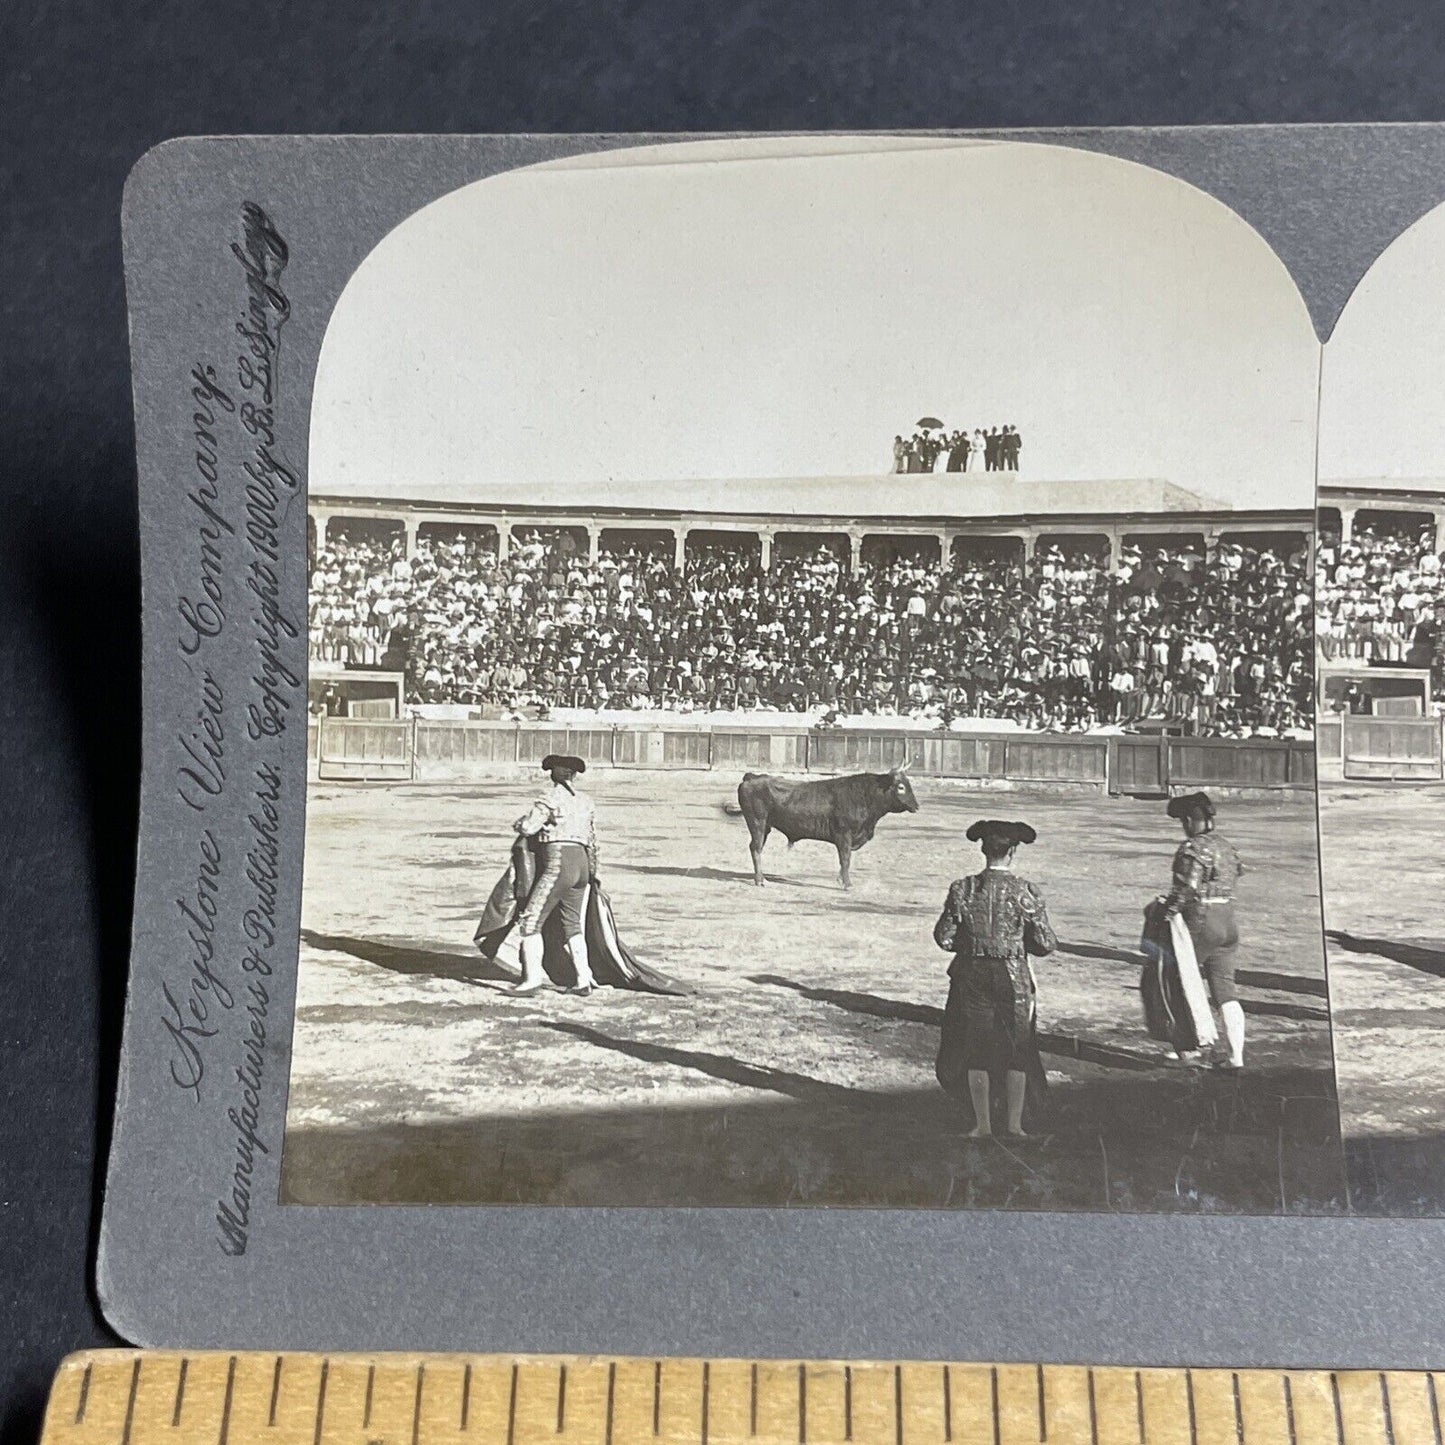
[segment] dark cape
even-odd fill
[[[1161,901],[1155,898],[1145,908],[1141,947],[1146,960],[1141,973],[1141,992],[1148,1034],[1152,1038],[1169,1044],[1178,1053],[1200,1050],[1201,1043],[1185,991],[1174,949],[1169,922]]]
[[[674,996],[685,996],[689,989],[638,960],[620,938],[610,900],[598,883],[589,888],[584,927],[590,966],[597,984]],[[513,846],[510,863],[494,887],[474,935],[475,944],[484,956],[493,960],[515,927],[536,881],[538,870],[536,851],[520,836]],[[556,910],[543,926],[544,968],[552,982],[563,988],[576,986],[576,973],[567,948],[560,912]]]
[[[961,980],[954,978],[950,982],[935,1065],[935,1076],[943,1089],[962,1107],[964,1120],[971,1126],[977,1123],[968,1086],[967,1075],[970,1066],[978,1067],[964,1004],[964,988]],[[1046,1125],[1050,1118],[1047,1075],[1037,1047],[1037,1020],[1035,1012],[1028,1022],[1026,1038],[1021,1040],[1026,1086],[1023,1126],[1026,1131],[1033,1132]],[[990,1094],[995,1108],[1001,1107],[1006,1095],[1006,1072],[990,1069]]]

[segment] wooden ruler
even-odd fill
[[[60,1368],[48,1405],[42,1445],[537,1445],[835,1445],[937,1445],[1366,1445],[1442,1445],[1442,1384],[1427,1373],[1161,1369],[969,1364],[427,1355],[352,1355],[115,1351],[73,1355]]]

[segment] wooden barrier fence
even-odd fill
[[[1415,782],[1439,782],[1445,779],[1445,718],[1409,716],[1381,716],[1332,713],[1320,716],[1316,729],[1319,771],[1322,778],[1356,781]]]
[[[836,774],[885,770],[906,763],[916,775],[1008,786],[1056,788],[1116,795],[1159,796],[1188,788],[1241,789],[1284,794],[1311,790],[1315,782],[1315,746],[1311,740],[1233,740],[1021,733],[920,733],[882,728],[815,730],[806,727],[643,723],[593,726],[412,719],[390,721],[313,718],[308,735],[310,761],[321,780],[452,780],[496,765],[536,765],[551,752],[581,755],[591,767]]]

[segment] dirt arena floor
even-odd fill
[[[1339,1093],[1353,1207],[1366,1213],[1445,1214],[1445,907],[1441,898],[1440,818],[1445,806],[1445,786],[1335,783],[1321,786],[1321,826],[1329,969]]]
[[[1314,808],[1302,803],[1223,802],[1220,820],[1252,870],[1240,894],[1243,990],[1251,1037],[1246,1070],[1238,1077],[1172,1067],[1144,1032],[1136,954],[1143,904],[1166,884],[1179,829],[1158,802],[983,793],[921,778],[919,814],[884,818],[874,841],[854,857],[852,893],[840,890],[830,847],[769,841],[764,890],[752,885],[745,825],[722,810],[738,779],[725,773],[595,773],[585,780],[598,808],[602,877],[633,951],[694,989],[676,1000],[604,989],[585,1000],[553,991],[526,1000],[508,998],[470,942],[483,902],[506,863],[511,824],[537,786],[535,774],[460,786],[313,784],[309,798],[299,987],[282,1197],[294,1202],[973,1206],[1105,1210],[1339,1212],[1344,1203],[1320,934]],[[973,1142],[932,1074],[949,960],[930,938],[949,880],[981,865],[963,830],[979,815],[1028,818],[1041,834],[1019,866],[1044,889],[1061,948],[1039,964],[1041,1041],[1051,1084],[1044,1127],[1027,1143]]]

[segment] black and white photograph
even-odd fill
[[[1322,350],[1296,283],[1262,236],[1221,202],[1160,170],[1056,144],[822,136],[657,145],[547,163],[465,185],[416,211],[359,261],[324,329],[307,440],[308,772],[300,951],[281,1182],[283,1203],[909,1207],[1272,1214],[1344,1212],[1316,829],[1316,422]],[[1401,578],[1428,618],[1440,559],[1397,487],[1367,517],[1352,482],[1321,536],[1319,621],[1320,697],[1395,717],[1433,717],[1435,629],[1368,621],[1349,568]],[[1352,393],[1345,404],[1373,443],[1393,428]],[[1415,949],[1364,908],[1347,928]],[[1398,869],[1393,834],[1381,834],[1381,869]],[[1335,1008],[1362,1007],[1336,979]]]
[[[1355,290],[1325,349],[1320,420],[1319,536],[1317,574],[1321,840],[1330,981],[1341,1111],[1352,1203],[1361,1212],[1410,1215],[1445,1213],[1445,919],[1439,897],[1442,737],[1445,715],[1445,431],[1437,399],[1445,373],[1445,324],[1434,301],[1445,281],[1445,208],[1435,208],[1412,226],[1381,254]]]

